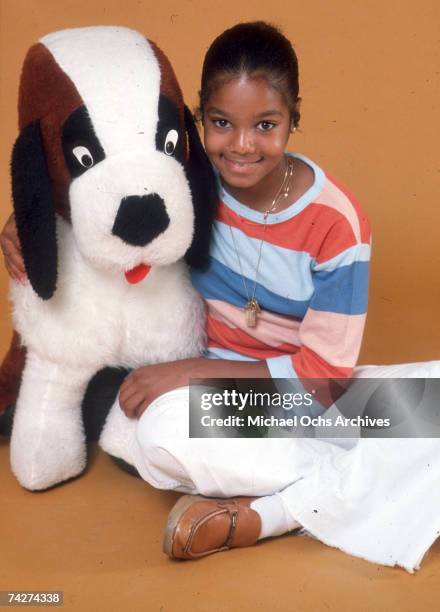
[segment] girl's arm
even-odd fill
[[[135,417],[139,418],[151,402],[164,393],[179,387],[188,386],[190,379],[219,378],[269,378],[270,374],[265,360],[253,362],[202,358],[194,358],[179,361],[145,366],[135,370],[127,376],[120,389],[119,400],[121,408],[128,417]]]
[[[0,235],[0,244],[4,258],[5,266],[9,274],[12,279],[23,284],[26,282],[27,278],[16,226],[14,215],[12,214],[7,221]]]
[[[349,223],[342,215],[329,229],[312,264],[312,273],[314,292],[308,309],[299,327],[300,350],[293,354],[272,358],[267,360],[272,377],[277,378],[323,379],[330,378],[350,378],[357,361],[361,345],[367,310],[370,249],[370,228],[365,216],[360,215],[357,223]]]

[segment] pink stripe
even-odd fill
[[[235,306],[219,300],[207,300],[209,316],[233,329],[241,329],[248,335],[260,341],[268,346],[275,347],[288,343],[297,346],[299,345],[299,329],[301,322],[296,319],[263,311],[258,317],[258,322],[256,328],[250,328],[246,326],[243,310]]]
[[[316,311],[309,308],[301,326],[300,337],[301,344],[306,346],[331,365],[341,367],[353,367],[356,363],[358,357],[366,315],[348,315]]]
[[[323,205],[336,210],[346,218],[350,225],[354,234],[357,243],[361,243],[361,232],[359,220],[357,213],[350,199],[337,187],[327,178],[323,188],[316,200],[315,203]]]

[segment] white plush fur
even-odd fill
[[[60,249],[59,280],[57,291],[52,299],[45,301],[39,298],[29,284],[12,283],[13,317],[15,327],[22,336],[29,350],[56,363],[62,363],[68,368],[80,367],[87,368],[92,372],[105,366],[139,367],[144,364],[182,358],[202,351],[203,307],[200,298],[192,286],[185,264],[181,261],[164,266],[153,266],[146,278],[136,285],[129,285],[122,271],[99,270],[80,254],[72,227],[59,217],[57,224]]]
[[[157,104],[160,86],[160,73],[159,66],[153,51],[147,40],[139,33],[127,28],[103,26],[65,30],[47,35],[40,40],[49,50],[61,68],[72,80],[93,119],[94,128],[98,138],[107,154],[112,155],[127,151],[133,148],[153,148],[157,123]]]
[[[121,271],[130,269],[143,262],[153,265],[163,265],[175,261],[183,255],[191,243],[193,231],[194,215],[190,191],[182,167],[175,159],[155,150],[148,151],[136,150],[134,152],[108,157],[74,181],[71,186],[70,195],[72,222],[75,228],[75,236],[80,252],[98,267]],[[166,230],[145,247],[134,247],[123,242],[111,232],[122,197],[132,195],[146,195],[156,192],[164,201],[170,224]]]
[[[191,284],[186,267],[182,261],[164,266],[154,266],[141,284],[129,285],[121,271],[99,270],[83,257],[77,247],[73,229],[64,220],[58,219],[58,230],[60,249],[60,282],[55,296],[49,301],[42,301],[28,285],[12,284],[14,326],[24,339],[28,354],[17,406],[11,443],[12,469],[22,485],[31,490],[43,489],[82,472],[85,460],[85,444],[81,421],[81,401],[87,384],[95,372],[107,365],[134,368],[147,364],[174,360],[199,355],[204,348],[204,310],[203,303]],[[123,416],[126,429],[114,432],[115,440],[107,433],[103,446],[118,457],[125,454],[122,442],[133,428],[133,424]]]
[[[70,196],[72,226],[58,217],[57,226],[59,252],[58,283],[56,293],[48,302],[39,298],[29,285],[12,284],[13,320],[27,348],[27,359],[17,406],[11,442],[11,459],[13,471],[22,485],[31,490],[44,489],[80,473],[85,467],[85,443],[81,417],[81,401],[88,382],[97,371],[105,366],[135,367],[199,355],[204,347],[204,305],[191,284],[186,266],[181,259],[192,241],[194,215],[190,192],[181,164],[155,149],[154,137],[156,126],[160,76],[157,62],[148,43],[138,33],[118,28],[94,28],[57,33],[43,40],[83,95],[106,158],[71,183]],[[158,193],[162,198],[171,223],[166,230],[145,247],[130,246],[110,233],[122,197]],[[110,417],[101,441],[102,447],[124,459],[128,441],[134,430],[134,423],[120,413]],[[129,285],[123,273],[140,263],[152,266],[148,275],[139,284]],[[108,88],[101,97],[101,87]]]

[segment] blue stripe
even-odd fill
[[[303,301],[310,300],[314,290],[311,273],[312,257],[306,252],[289,249],[275,245],[265,241],[247,236],[239,229],[230,227],[222,222],[215,222],[211,250],[211,255],[218,261],[237,274],[243,274],[247,280],[249,292],[253,289],[255,275],[261,247],[261,255],[258,272],[258,283],[273,294],[282,296],[290,300]],[[240,257],[241,270],[235,246]],[[233,233],[233,242],[231,235],[231,228]]]
[[[344,266],[328,272],[315,272],[314,277],[315,287],[316,291],[310,303],[310,307],[315,310],[345,314],[362,314],[366,313],[368,300],[368,284],[369,266],[368,262],[356,262],[348,266]]]
[[[242,309],[248,300],[244,297],[243,279],[240,274],[234,272],[215,259],[211,257],[208,268],[203,271],[191,270],[192,283],[205,299],[222,300]],[[261,307],[265,310],[284,315],[303,318],[310,304],[310,300],[294,300],[274,294],[257,282],[256,297]],[[252,293],[254,284],[253,280],[245,279],[250,293]]]

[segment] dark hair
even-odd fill
[[[201,87],[199,94],[199,104],[198,115],[202,116],[204,107],[212,92],[221,84],[244,73],[251,78],[263,78],[284,96],[290,109],[293,125],[297,126],[301,115],[296,108],[299,93],[298,70],[298,63],[296,55],[289,40],[285,37],[277,27],[262,21],[256,22],[240,23],[225,31],[215,39],[207,51],[202,68]]]

